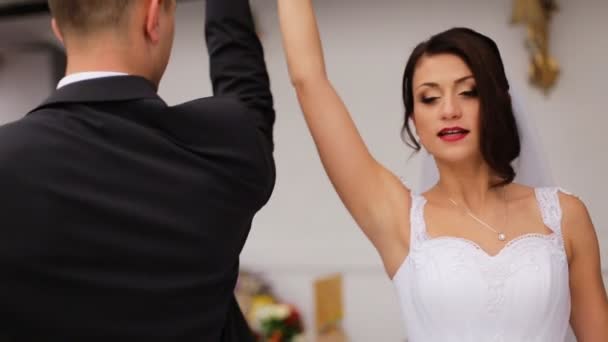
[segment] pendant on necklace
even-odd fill
[[[506,235],[503,233],[499,233],[498,236],[498,240],[501,241],[505,241],[506,239]]]

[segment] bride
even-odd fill
[[[608,303],[601,275],[598,241],[586,208],[580,200],[554,187],[531,188],[514,182],[516,173],[511,164],[520,154],[520,139],[503,65],[497,46],[491,39],[470,29],[458,28],[439,33],[416,47],[405,67],[403,94],[405,109],[404,133],[415,150],[423,147],[433,158],[439,174],[437,182],[424,194],[415,194],[370,155],[345,106],[327,78],[314,11],[310,0],[278,0],[281,26],[290,76],[325,169],[343,203],[380,254],[387,273],[396,287],[410,341],[565,341],[570,323],[579,341],[608,341]],[[413,125],[419,141],[411,131]]]

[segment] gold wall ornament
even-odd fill
[[[547,94],[552,87],[556,84],[560,71],[558,63],[549,53],[549,26],[552,15],[558,8],[555,0],[514,0],[512,19],[512,24],[522,24],[526,26],[527,33],[526,46],[530,54],[531,63],[529,72],[530,82],[534,85],[540,88]]]

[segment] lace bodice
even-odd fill
[[[553,231],[550,235],[527,234],[510,241],[495,255],[489,255],[477,244],[466,239],[451,237],[430,238],[427,233],[424,218],[425,197],[416,195],[412,196],[410,253],[393,278],[400,301],[410,342],[484,341],[493,342],[562,342],[566,340],[569,325],[570,301],[568,266],[561,230],[561,212],[557,188],[540,188],[535,191],[545,225]]]

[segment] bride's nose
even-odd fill
[[[443,99],[441,106],[441,118],[444,120],[452,120],[460,118],[462,115],[462,111],[460,105],[456,96],[446,95]]]

